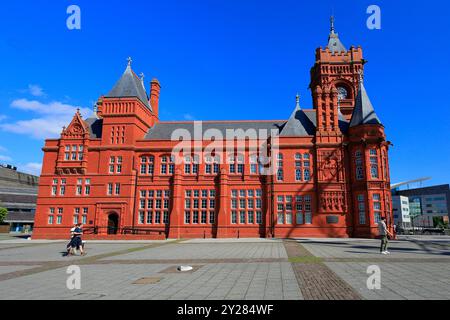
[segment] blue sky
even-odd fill
[[[450,103],[447,96],[450,67],[450,42],[448,38],[450,4],[446,1],[365,1],[361,0],[315,1],[198,0],[194,1],[119,1],[50,0],[46,1],[18,1],[2,2],[0,13],[0,59],[2,66],[0,77],[0,162],[13,164],[26,171],[36,172],[42,160],[43,137],[57,136],[62,126],[70,121],[73,112],[78,106],[87,115],[99,96],[108,92],[124,71],[127,57],[133,56],[133,68],[137,73],[145,72],[147,84],[155,76],[162,84],[160,115],[162,120],[288,119],[295,105],[296,92],[301,94],[303,108],[310,108],[312,103],[309,89],[309,71],[313,64],[315,48],[326,45],[329,31],[329,16],[334,10],[337,31],[345,46],[362,45],[367,61],[365,84],[375,109],[386,127],[388,138],[394,145],[390,152],[392,183],[424,176],[433,176],[432,184],[450,182],[450,149],[446,141],[450,135]],[[81,31],[71,31],[66,28],[66,9],[72,3],[81,7]],[[381,30],[368,30],[366,8],[374,3],[381,8]]]

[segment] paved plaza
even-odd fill
[[[104,299],[208,300],[282,300],[403,299],[450,299],[450,237],[436,237],[406,237],[390,243],[390,255],[379,255],[379,240],[355,239],[239,239],[144,241],[127,242],[123,241],[88,241],[86,256],[64,257],[65,241],[33,241],[4,237],[0,238],[0,299],[81,299],[85,300]],[[69,290],[67,286],[68,266],[79,266],[81,273],[81,289]],[[380,271],[381,289],[367,289],[368,266],[377,266]],[[176,268],[182,265],[193,266],[193,271],[180,273]]]

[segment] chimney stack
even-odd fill
[[[157,79],[153,79],[151,82],[150,102],[151,108],[152,106],[153,111],[157,118],[158,118],[159,102],[160,95],[160,91],[161,87],[159,82]]]

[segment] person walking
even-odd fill
[[[81,255],[85,255],[86,254],[84,250],[83,243],[83,242],[81,238],[83,233],[82,229],[82,225],[80,222],[73,231],[73,236],[72,240],[70,244],[70,248],[69,255],[73,255],[75,250],[79,250]]]
[[[393,237],[392,233],[388,230],[386,223],[386,218],[382,216],[381,220],[378,225],[379,233],[379,234],[381,238],[381,242],[380,253],[385,255],[390,253],[391,252],[387,251],[388,241],[388,236]]]

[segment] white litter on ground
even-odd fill
[[[180,266],[179,268],[178,266],[178,271],[182,272],[186,272],[194,270],[193,269],[193,267],[189,266]]]

